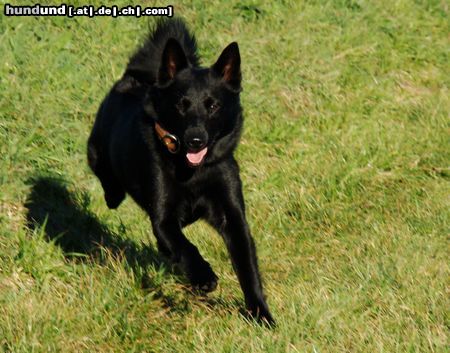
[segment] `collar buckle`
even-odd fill
[[[179,152],[180,148],[180,144],[179,140],[176,135],[174,135],[170,133],[166,130],[161,127],[158,123],[155,123],[155,129],[160,140],[166,147],[170,153],[175,154]]]
[[[170,153],[175,154],[179,152],[180,148],[180,144],[177,137],[175,135],[168,133],[167,133],[161,138],[160,139],[167,148]]]

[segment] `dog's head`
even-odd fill
[[[225,48],[215,63],[210,68],[203,68],[193,67],[189,62],[180,44],[174,39],[169,39],[163,51],[156,84],[150,88],[144,102],[144,106],[148,114],[153,117],[162,128],[178,138],[179,148],[178,153],[184,156],[185,162],[192,167],[196,167],[206,163],[213,163],[231,152],[236,147],[242,123],[240,100],[239,95],[241,87],[240,55],[237,43],[233,42]]]

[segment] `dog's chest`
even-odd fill
[[[189,225],[199,219],[204,217],[204,216],[208,210],[208,201],[206,197],[202,194],[198,194],[194,195],[190,193],[186,193],[179,201],[177,209],[177,214],[178,218],[183,226]]]

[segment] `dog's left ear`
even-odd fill
[[[240,56],[238,44],[235,42],[231,42],[223,51],[217,61],[212,67],[212,68],[228,85],[233,91],[238,92],[241,90],[241,79],[240,60]]]
[[[173,38],[169,38],[163,51],[161,65],[159,70],[158,79],[158,84],[164,84],[171,80],[175,77],[176,73],[188,66],[187,58],[181,46],[177,40]]]

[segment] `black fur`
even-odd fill
[[[245,297],[247,308],[253,317],[274,324],[264,297],[257,261],[255,246],[246,220],[239,169],[233,153],[238,143],[242,125],[242,111],[239,95],[241,88],[240,57],[237,43],[231,43],[222,53],[216,63],[209,68],[201,68],[198,63],[195,40],[181,20],[174,19],[159,22],[145,43],[131,58],[122,79],[117,82],[101,104],[88,144],[88,160],[90,166],[102,183],[108,208],[117,208],[127,193],[149,214],[159,250],[182,266],[192,285],[206,291],[214,290],[217,285],[217,276],[193,244],[188,241],[182,232],[183,227],[201,218],[206,220],[223,236]],[[180,140],[180,152],[172,155],[159,139],[155,130],[155,121]]]

